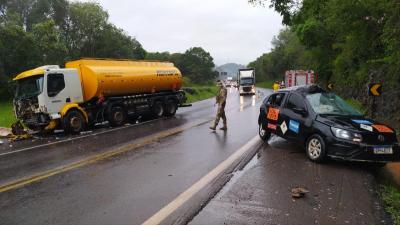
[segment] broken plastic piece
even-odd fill
[[[296,198],[300,198],[305,196],[305,194],[309,192],[307,189],[300,187],[295,187],[297,188],[293,188],[291,191],[292,195],[292,197]]]

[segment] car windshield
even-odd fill
[[[27,97],[36,96],[42,92],[43,88],[43,82],[44,76],[42,75],[37,75],[39,76],[35,76],[23,79],[17,81],[16,95],[16,99],[19,99]]]
[[[252,85],[253,83],[253,78],[249,77],[247,78],[241,78],[240,80],[240,84],[243,85]]]
[[[333,93],[328,93],[324,92],[326,93],[319,93],[307,94],[306,98],[315,112],[319,114],[340,115],[344,115],[361,116],[362,114],[358,111],[349,105],[342,99],[338,96]]]

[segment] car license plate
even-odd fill
[[[377,146],[372,150],[374,150],[374,154],[393,154],[393,150],[391,146]]]

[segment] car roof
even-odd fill
[[[278,93],[281,92],[295,92],[299,93],[303,95],[311,93],[317,93],[326,92],[325,90],[318,85],[313,84],[311,85],[307,85],[295,86],[282,89],[279,90]]]

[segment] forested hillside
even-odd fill
[[[374,82],[383,82],[384,95],[377,99],[376,111],[380,117],[400,124],[400,90],[400,3],[396,0],[305,0],[301,1],[281,0],[272,0],[270,7],[272,7],[283,16],[283,22],[288,28],[283,30],[273,42],[274,47],[271,52],[265,54],[250,64],[262,71],[264,79],[271,79],[282,78],[284,71],[288,69],[313,69],[318,75],[320,84],[334,83],[336,91],[347,97],[353,97],[362,102],[372,112],[372,101],[367,92],[367,84]],[[268,5],[271,1],[257,0],[248,0],[254,4]]]
[[[204,82],[212,79],[216,75],[211,71],[214,67],[213,59],[210,54],[201,48],[190,48],[184,53],[171,54],[167,53],[147,53],[140,43],[133,37],[110,22],[108,12],[95,2],[85,2],[62,0],[6,0],[0,2],[0,101],[5,100],[9,101],[13,94],[14,84],[10,82],[11,78],[22,71],[44,65],[53,64],[63,66],[66,61],[87,57],[98,58],[137,59],[153,59],[173,61],[192,82]]]

